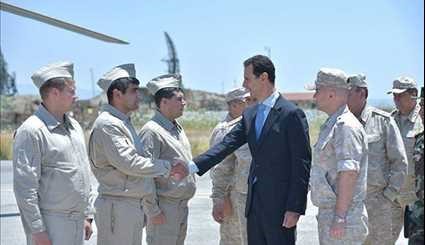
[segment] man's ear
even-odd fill
[[[116,98],[120,98],[122,96],[122,92],[120,90],[116,89],[115,88],[112,92],[113,97]]]
[[[268,73],[264,72],[260,74],[260,78],[262,81],[266,81],[270,78],[269,77]]]
[[[49,95],[53,95],[53,96],[57,97],[60,93],[61,92],[58,88],[52,87],[51,89],[50,87]]]

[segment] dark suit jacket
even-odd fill
[[[292,211],[301,214],[305,214],[311,161],[311,153],[308,130],[308,124],[304,112],[287,100],[280,96],[269,113],[262,130],[259,140],[256,140],[255,123],[257,105],[250,107],[245,110],[241,121],[224,137],[223,141],[197,157],[193,160],[199,169],[198,175],[202,175],[215,165],[221,162],[224,158],[242,145],[247,142],[252,154],[252,160],[248,182],[248,193],[246,209],[246,216],[248,216],[252,202],[253,190],[259,196],[264,207],[263,215],[267,218],[273,219],[281,225],[285,211]]]

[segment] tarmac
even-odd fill
[[[212,203],[209,197],[211,192],[211,181],[208,173],[197,179],[197,191],[194,197],[189,203],[189,212],[188,231],[185,244],[190,245],[219,245],[219,224],[214,221],[211,215]],[[25,236],[21,222],[13,191],[13,173],[11,161],[0,161],[1,173],[0,177],[1,187],[1,201],[0,215],[1,245],[19,245],[26,244]],[[317,213],[317,208],[312,205],[309,200],[307,207],[306,215],[301,217],[297,229],[297,244],[304,245],[313,245],[318,244],[317,223],[315,216]],[[94,233],[90,240],[85,242],[85,245],[92,245],[96,244],[96,229],[94,224]],[[407,244],[407,240],[401,236],[395,245]],[[96,186],[95,180],[93,177],[93,185]],[[142,244],[146,244],[144,240]]]

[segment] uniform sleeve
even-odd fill
[[[224,199],[232,180],[234,172],[236,157],[234,153],[225,158],[222,162],[213,168],[210,172],[210,176],[212,180],[212,192],[211,197],[214,201],[214,199]],[[214,129],[211,136],[210,141],[210,147],[214,146],[222,141],[226,133],[226,128],[219,126],[222,124],[218,124]]]
[[[363,146],[364,138],[357,130],[342,122],[338,122],[335,131],[334,135],[335,139],[335,146],[339,146],[335,149],[337,164],[337,172],[346,171],[353,171],[360,172],[360,164],[363,154],[367,154],[367,152],[364,152]]]
[[[98,137],[103,147],[105,147],[104,152],[110,163],[112,165],[124,173],[131,176],[146,177],[168,176],[172,167],[168,161],[158,159],[153,161],[149,158],[140,156],[135,147],[122,130],[115,125],[102,125],[104,126],[93,131],[94,137]]]
[[[387,136],[385,144],[386,147],[388,160],[390,164],[390,176],[388,185],[384,191],[384,195],[385,195],[391,200],[395,199],[403,184],[407,173],[407,161],[408,163],[406,152],[402,138],[402,137],[394,119],[390,118],[389,122],[386,124],[387,128],[386,132]]]
[[[152,160],[155,165],[155,160],[159,158],[161,150],[161,143],[158,138],[158,136],[151,130],[147,129],[143,129],[140,133],[140,139],[142,147],[140,154],[144,157],[148,158]],[[148,188],[154,191],[146,194],[142,200],[143,206],[145,212],[148,217],[153,217],[161,213],[161,210],[158,203],[158,199],[156,191],[156,186],[153,179],[151,180],[152,188]]]
[[[234,153],[227,157],[219,164],[213,168],[210,174],[212,181],[212,191],[211,198],[216,199],[223,199],[229,190],[231,184],[233,179],[236,162],[237,160]]]
[[[93,187],[90,183],[90,190],[88,198],[88,204],[85,210],[84,211],[85,217],[89,219],[94,219],[95,210],[94,205],[94,204],[96,197],[96,193],[94,189],[91,187]]]
[[[43,222],[39,206],[38,192],[39,190],[39,182],[41,175],[41,146],[34,132],[33,133],[25,130],[18,132],[15,138],[13,150],[13,154],[14,192],[18,207],[23,220],[33,233],[41,232],[46,230],[45,224]]]

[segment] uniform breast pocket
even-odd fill
[[[378,142],[379,140],[380,142],[381,136],[377,134],[370,134],[372,135],[367,135],[367,139],[369,144]]]

